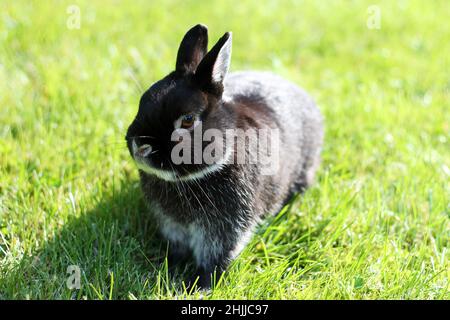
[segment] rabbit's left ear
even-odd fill
[[[206,55],[199,64],[195,73],[195,79],[197,83],[205,89],[208,90],[219,93],[223,90],[223,81],[228,71],[231,59],[232,43],[232,33],[227,31]]]
[[[193,73],[207,52],[208,38],[208,33],[206,25],[198,24],[190,29],[185,35],[180,45],[177,56],[176,67],[176,71],[183,74]]]

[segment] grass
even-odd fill
[[[244,1],[238,5],[223,1],[212,4],[196,1],[116,1],[105,7],[103,1],[10,1],[1,5],[0,22],[0,299],[108,299],[227,298],[240,299],[450,299],[450,102],[450,44],[449,1],[376,1],[381,13],[380,29],[369,29],[366,24],[370,2],[311,1],[277,2]],[[326,139],[317,184],[277,216],[261,226],[249,245],[211,293],[188,293],[176,282],[167,281],[165,266],[159,262],[166,249],[156,238],[153,223],[144,205],[138,185],[137,171],[128,154],[123,139],[127,126],[134,117],[142,90],[172,70],[179,42],[187,28],[199,22],[209,25],[211,43],[227,30],[234,31],[232,70],[247,69],[271,70],[300,84],[314,96],[326,118]],[[67,6],[77,4],[82,12],[80,29],[67,29]],[[81,289],[71,291],[66,284],[69,265],[78,265],[81,271]]]

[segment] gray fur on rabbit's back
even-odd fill
[[[247,71],[230,73],[225,80],[224,98],[232,100],[239,99],[257,101],[258,106],[267,109],[273,119],[272,120],[277,126],[280,131],[281,144],[280,149],[280,169],[272,179],[278,182],[278,186],[286,193],[288,189],[294,192],[303,190],[311,184],[320,161],[320,154],[323,137],[323,122],[321,114],[312,98],[302,89],[295,84],[281,77],[269,72]]]

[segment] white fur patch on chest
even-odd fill
[[[202,226],[194,222],[186,225],[181,224],[165,214],[161,210],[157,214],[159,221],[161,234],[170,242],[177,243],[177,245],[184,246],[186,249],[191,251],[196,261],[197,265],[206,267],[208,263],[221,255],[223,250],[220,241],[220,235],[215,236],[208,234]]]

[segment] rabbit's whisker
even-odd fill
[[[132,136],[130,137],[125,137],[126,140],[128,140],[136,138],[148,138],[155,139],[155,137],[153,136]]]

